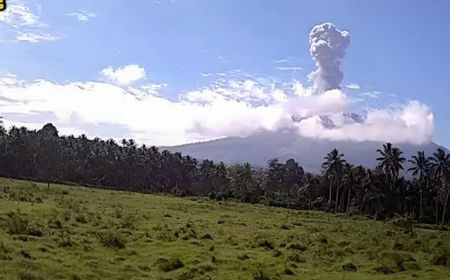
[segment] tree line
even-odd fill
[[[322,174],[306,173],[294,158],[281,163],[278,159],[270,159],[266,167],[255,167],[248,163],[227,165],[222,162],[216,163],[210,160],[199,161],[192,157],[144,145],[138,146],[134,140],[123,140],[119,143],[111,139],[103,140],[99,138],[89,139],[84,135],[78,137],[70,136],[59,136],[57,129],[51,124],[47,124],[40,130],[30,130],[24,127],[13,127],[7,131],[0,123],[0,176],[35,180],[49,183],[73,183],[88,186],[107,187],[125,190],[155,193],[172,193],[177,195],[208,196],[212,199],[220,200],[233,199],[250,203],[263,203],[267,205],[300,209],[319,210],[335,212],[356,212],[365,214],[378,219],[384,219],[397,215],[407,215],[421,222],[434,223],[446,223],[449,219],[450,173],[450,154],[440,148],[429,157],[420,151],[410,159],[404,159],[401,151],[390,143],[385,143],[378,151],[377,166],[373,169],[353,165],[345,160],[345,156],[335,149],[326,155],[322,167]],[[411,164],[411,168],[404,170],[404,166],[407,161]],[[405,178],[406,171],[411,174],[410,179]]]

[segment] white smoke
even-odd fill
[[[343,79],[343,74],[340,68],[341,60],[345,55],[345,51],[350,43],[350,34],[346,31],[342,31],[337,29],[333,23],[324,23],[319,25],[314,26],[309,35],[310,53],[316,63],[317,69],[308,76],[311,81],[313,81],[315,91],[319,93],[329,90],[336,89],[340,89],[340,85]]]

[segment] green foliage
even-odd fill
[[[167,272],[171,271],[184,267],[184,265],[179,259],[175,258],[158,258],[155,263],[156,266],[162,271]]]
[[[43,233],[39,226],[35,223],[30,223],[26,216],[17,210],[18,211],[11,211],[6,214],[7,218],[6,224],[9,234],[16,235],[25,235],[38,236],[38,237],[43,235]]]
[[[119,233],[115,231],[109,230],[104,230],[106,231],[99,232],[97,236],[99,240],[103,246],[108,247],[119,249],[123,249],[125,248],[126,242],[123,236]]]

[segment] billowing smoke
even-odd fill
[[[345,51],[350,43],[350,36],[349,32],[337,29],[333,23],[324,23],[319,25],[314,26],[309,35],[310,53],[316,63],[317,69],[308,76],[310,80],[314,82],[314,90],[318,93],[333,89],[339,89],[343,78],[343,74],[340,68],[341,59],[345,56]]]

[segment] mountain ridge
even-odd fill
[[[283,130],[282,131],[270,132],[267,131],[258,133],[245,137],[228,137],[208,141],[161,148],[166,149],[172,152],[180,152],[185,155],[189,155],[201,160],[208,159],[217,162],[223,161],[224,163],[231,164],[247,162],[257,166],[266,166],[268,159],[277,158],[283,161],[292,158],[299,162],[303,166],[306,171],[316,173],[320,172],[321,164],[326,154],[335,148],[344,154],[345,159],[349,162],[356,165],[362,165],[366,167],[373,167],[376,165],[377,149],[382,148],[384,142],[372,141],[336,141],[313,138],[300,137],[295,131]],[[404,152],[403,156],[408,159],[419,151],[424,151],[427,156],[431,156],[434,151],[438,148],[443,148],[448,151],[446,148],[433,142],[426,144],[418,145],[407,143],[395,143],[394,145],[400,148]]]

